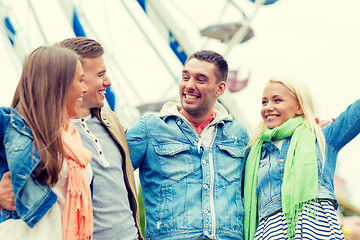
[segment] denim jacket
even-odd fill
[[[50,189],[47,185],[41,185],[33,179],[31,174],[40,161],[39,156],[33,145],[33,138],[30,130],[27,126],[24,119],[13,109],[1,107],[0,112],[0,178],[6,172],[10,170],[11,177],[15,199],[16,211],[1,210],[0,223],[10,218],[15,219],[21,218],[32,228],[52,206],[56,202],[57,197]]]
[[[196,239],[202,237],[208,237],[212,239],[243,239],[243,219],[244,211],[241,193],[243,172],[246,156],[244,149],[248,141],[248,135],[246,129],[232,118],[220,104],[215,105],[216,118],[199,135],[192,124],[187,121],[178,111],[178,106],[174,103],[169,103],[164,105],[160,115],[149,115],[142,118],[126,132],[132,162],[135,169],[139,167],[139,172],[146,215],[146,239]]]
[[[330,124],[322,128],[326,143],[324,168],[322,157],[318,143],[316,149],[318,168],[318,199],[330,199],[334,204],[335,210],[338,205],[334,192],[334,177],[338,152],[350,141],[360,133],[360,100],[357,100],[351,105]],[[259,204],[260,219],[268,216],[282,209],[281,194],[281,189],[284,170],[287,153],[291,138],[285,138],[280,151],[273,142],[264,143],[262,147],[263,149],[259,167],[257,189]]]

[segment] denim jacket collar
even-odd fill
[[[170,116],[174,116],[179,117],[188,121],[179,111],[182,108],[180,103],[170,102],[166,102],[168,103],[165,103],[158,116],[164,119],[165,119]],[[220,103],[216,102],[214,107],[214,111],[216,115],[215,119],[210,123],[212,125],[217,123],[221,121],[231,121],[234,119]]]

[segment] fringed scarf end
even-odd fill
[[[284,213],[285,218],[287,223],[287,239],[290,240],[294,239],[296,227],[299,219],[303,212],[305,212],[304,213],[303,217],[310,218],[308,217],[315,219],[313,220],[318,221],[318,205],[319,201],[318,198],[315,198],[299,204],[293,209],[288,213]]]

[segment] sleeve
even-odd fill
[[[326,139],[334,149],[334,150],[338,152],[349,142],[359,134],[360,130],[360,99],[358,99],[336,118],[332,123],[328,125],[323,128],[323,132]]]
[[[5,126],[9,123],[5,122],[5,121],[3,108],[1,106],[0,111],[0,179],[1,179],[3,174],[7,171],[8,171],[8,167],[7,162],[5,151],[4,142],[4,136]]]
[[[148,140],[146,124],[146,118],[140,118],[135,124],[128,129],[125,133],[129,148],[130,156],[132,164],[134,169],[136,169],[142,165],[144,160],[146,159],[146,155],[148,143]]]

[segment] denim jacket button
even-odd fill
[[[206,164],[206,160],[202,160],[202,163],[205,164]]]
[[[181,122],[179,121],[176,122],[178,123],[176,124],[181,125]]]
[[[206,190],[208,187],[205,183],[203,186]]]
[[[208,231],[204,231],[205,236],[206,235],[209,235],[209,232]]]
[[[208,210],[205,209],[204,212],[206,215],[208,212]]]
[[[6,213],[5,217],[8,219],[9,217],[10,219],[10,213]]]

